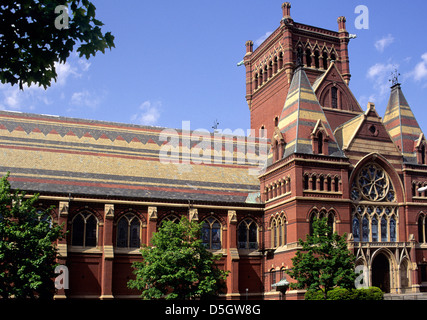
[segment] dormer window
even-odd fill
[[[313,154],[319,154],[328,155],[328,143],[329,137],[325,128],[323,125],[322,121],[319,119],[316,124],[311,134],[312,142]]]
[[[271,145],[273,154],[273,163],[282,159],[284,153],[285,143],[284,136],[276,126],[274,130],[274,132]]]
[[[426,165],[426,144],[427,144],[423,133],[421,133],[415,146],[415,150],[417,161],[418,164],[422,165]]]

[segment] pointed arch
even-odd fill
[[[132,211],[128,211],[126,214],[122,214],[119,218],[117,223],[116,232],[116,246],[123,248],[139,248],[141,244],[141,221],[139,217]]]
[[[241,249],[258,249],[258,225],[254,219],[248,217],[242,220],[241,220],[237,227],[238,236],[237,234],[238,248]]]
[[[74,215],[71,221],[71,245],[81,247],[96,247],[98,243],[98,229],[99,221],[93,212],[89,211],[81,211]]]
[[[217,250],[221,249],[222,245],[222,227],[220,222],[215,216],[211,215],[202,221],[202,225],[201,236],[203,244],[208,249]]]
[[[391,164],[381,155],[377,153],[371,153],[361,158],[355,166],[349,178],[349,185],[352,185],[360,169],[366,165],[370,162],[374,163],[380,166],[388,175],[392,183],[396,198],[396,202],[404,202],[404,189],[403,184],[397,172]]]
[[[282,212],[278,212],[272,216],[270,220],[271,240],[271,244],[273,248],[279,247],[285,245],[286,245],[287,241],[287,220],[284,211],[280,211]]]

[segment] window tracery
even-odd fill
[[[398,211],[396,200],[396,195],[390,178],[383,168],[374,163],[369,163],[358,172],[352,184],[351,193],[351,198],[354,202],[352,216],[352,225],[353,239],[357,242],[361,241],[366,242],[372,241],[393,242],[397,241],[397,233]]]
[[[238,248],[241,249],[257,249],[258,247],[258,227],[255,221],[249,218],[247,218],[240,223],[238,229]]]

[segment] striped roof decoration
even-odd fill
[[[383,120],[383,122],[392,139],[402,152],[403,156],[404,162],[415,163],[417,162],[415,146],[417,145],[422,136],[422,131],[414,115],[405,98],[401,89],[400,84],[396,84],[391,87],[391,93]]]
[[[0,111],[0,174],[10,171],[11,187],[30,192],[41,192],[54,194],[121,197],[136,199],[157,199],[175,201],[187,200],[235,203],[247,203],[248,196],[254,201],[254,194],[260,191],[257,175],[250,174],[249,169],[257,168],[257,164],[250,162],[240,150],[245,150],[247,142],[243,137],[234,137],[232,148],[223,150],[218,161],[197,164],[194,157],[200,154],[195,152],[200,136],[180,130],[167,129],[173,133],[169,139],[187,139],[188,143],[180,144],[177,154],[170,152],[170,162],[161,162],[160,155],[162,148],[168,142],[161,138],[165,128],[32,114]],[[201,141],[216,141],[216,137],[207,132],[207,139]],[[202,151],[209,156],[213,155],[214,149]]]
[[[278,127],[285,138],[285,148],[283,158],[295,153],[313,154],[312,141],[311,137],[314,130],[320,126],[325,130],[328,137],[328,156],[344,156],[338,145],[332,132],[331,128],[306,75],[302,67],[296,69],[291,83],[285,103],[279,121]]]

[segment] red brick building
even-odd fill
[[[266,169],[255,175],[259,162],[252,160],[260,155],[265,143],[242,136],[222,136],[191,131],[2,111],[0,117],[1,172],[10,171],[11,186],[32,193],[41,193],[39,207],[55,206],[53,217],[69,231],[66,238],[58,243],[60,262],[69,268],[69,290],[58,290],[56,298],[137,298],[140,293],[127,288],[126,282],[132,277],[131,263],[140,259],[139,246],[148,243],[162,222],[176,219],[183,215],[203,223],[203,241],[211,251],[224,254],[219,266],[230,271],[225,299],[257,298],[262,299],[283,299],[275,286],[284,276],[298,247],[297,240],[307,236],[313,217],[326,216],[331,226],[340,234],[348,233],[348,245],[357,257],[357,265],[367,266],[369,285],[380,286],[385,292],[400,293],[427,291],[427,191],[418,191],[427,184],[426,140],[397,82],[393,84],[385,115],[381,118],[371,102],[363,111],[349,88],[350,74],[348,51],[349,35],[346,30],[344,17],[338,17],[338,31],[331,31],[295,22],[290,15],[290,3],[283,3],[283,19],[278,28],[254,51],[252,41],[246,42],[246,96],[251,116],[251,129],[266,129],[269,150]],[[287,291],[287,298],[301,298],[303,291]]]

